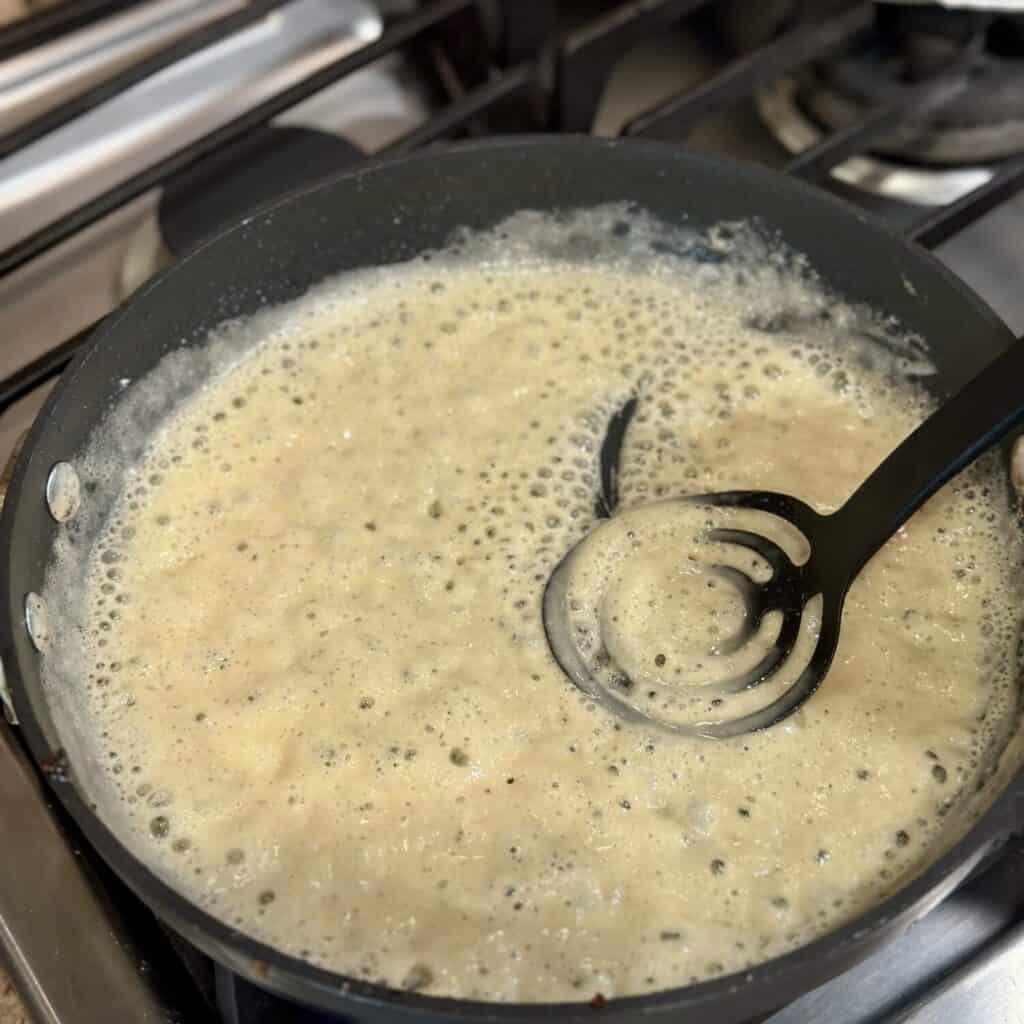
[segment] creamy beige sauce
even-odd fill
[[[939,494],[870,564],[849,594],[840,649],[828,680],[801,711],[773,730],[723,742],[681,738],[622,722],[581,695],[556,668],[541,628],[540,597],[552,566],[594,526],[597,451],[609,414],[634,392],[641,401],[622,454],[622,509],[681,493],[756,486],[796,493],[823,510],[834,508],[923,415],[928,403],[902,376],[927,371],[918,348],[866,313],[840,305],[785,259],[746,258],[724,232],[719,263],[631,250],[603,261],[533,244],[526,229],[463,254],[330,283],[257,325],[263,341],[168,419],[142,463],[128,474],[116,512],[92,554],[84,635],[94,740],[125,813],[118,832],[172,882],[217,916],[285,951],[350,975],[440,995],[539,1002],[641,993],[742,969],[791,949],[860,914],[932,860],[971,820],[967,797],[1014,722],[1017,539],[1001,477],[980,468]],[[624,658],[693,657],[692,632],[709,628],[687,585],[655,561],[622,574],[608,600],[634,612]],[[648,587],[660,588],[691,618],[688,632],[637,611]],[[714,610],[731,629],[737,609],[719,596]],[[862,340],[867,323],[889,347]]]

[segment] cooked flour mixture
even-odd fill
[[[877,316],[829,297],[801,261],[734,225],[700,237],[670,232],[618,208],[552,219],[524,213],[491,235],[462,238],[451,253],[325,283],[299,302],[220,332],[218,373],[165,420],[142,461],[119,480],[119,498],[91,552],[81,631],[66,630],[45,661],[53,677],[83,659],[90,683],[87,724],[110,791],[105,814],[138,853],[207,910],[277,948],[348,975],[439,995],[522,1002],[610,997],[682,985],[770,959],[852,919],[904,883],[966,829],[990,795],[975,796],[1015,724],[1019,540],[1001,475],[989,461],[936,497],[878,556],[852,587],[835,668],[809,704],[779,727],[732,741],[683,738],[619,721],[572,687],[549,654],[539,611],[550,569],[596,524],[597,455],[610,415],[632,395],[639,403],[621,455],[621,507],[645,539],[645,503],[689,492],[756,486],[796,493],[823,510],[836,507],[928,410],[915,378],[930,373],[923,344]],[[709,608],[731,629],[737,611],[725,592],[688,600],[704,582],[671,572],[672,547],[661,544],[656,563],[623,568],[603,610],[632,609],[617,634],[637,673],[689,684],[713,647]],[[139,393],[180,382],[184,355],[175,355]],[[86,479],[110,480],[100,441],[79,469]]]

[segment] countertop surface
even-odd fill
[[[3,968],[0,968],[0,1024],[30,1024],[29,1019],[16,992]]]

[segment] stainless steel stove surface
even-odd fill
[[[652,136],[767,165],[817,182],[882,216],[926,245],[983,295],[1018,334],[1024,331],[1024,147],[1014,134],[1024,122],[1024,24],[1014,1],[964,12],[926,4],[910,13],[867,2],[746,4],[739,0],[650,0],[535,3],[531,0],[391,0],[84,1],[50,7],[0,31],[0,462],[5,462],[82,334],[186,246],[256,203],[376,152],[401,151],[458,135],[547,130]],[[160,1021],[293,1024],[328,1018],[275,1000],[214,965],[161,927],[88,850],[55,806],[21,746],[16,728],[0,722],[0,950],[32,1019],[60,1024]],[[984,869],[894,944],[767,1018],[774,1024],[893,1022],[991,1024],[1024,1020],[1024,841],[1014,840]],[[968,103],[980,59],[1007,79],[996,103]],[[864,87],[865,60],[907,61],[881,91]]]

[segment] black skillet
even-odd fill
[[[930,384],[941,397],[955,391],[1015,339],[983,303],[927,254],[889,233],[858,211],[814,189],[754,168],[694,156],[660,144],[565,137],[515,137],[434,151],[366,167],[267,208],[191,253],[106,321],[65,373],[30,432],[17,463],[0,520],[0,576],[6,587],[2,635],[2,661],[22,734],[56,794],[103,858],[170,927],[230,968],[280,995],[360,1021],[684,1020],[728,1024],[762,1018],[878,949],[942,899],[1024,820],[1024,773],[1019,771],[968,834],[920,877],[852,924],[783,957],[736,975],[652,995],[611,1001],[599,1009],[588,1005],[492,1005],[400,993],[312,967],[246,937],[197,908],[126,850],[91,808],[82,767],[59,755],[62,731],[39,675],[39,658],[25,630],[25,595],[39,589],[58,525],[47,511],[44,493],[50,469],[60,460],[73,461],[121,389],[120,378],[136,380],[178,345],[199,346],[216,324],[298,296],[324,277],[348,269],[400,261],[443,244],[457,227],[485,228],[523,208],[550,210],[630,199],[666,222],[702,228],[724,219],[757,218],[810,261],[839,294],[881,308],[927,339],[938,372]]]

